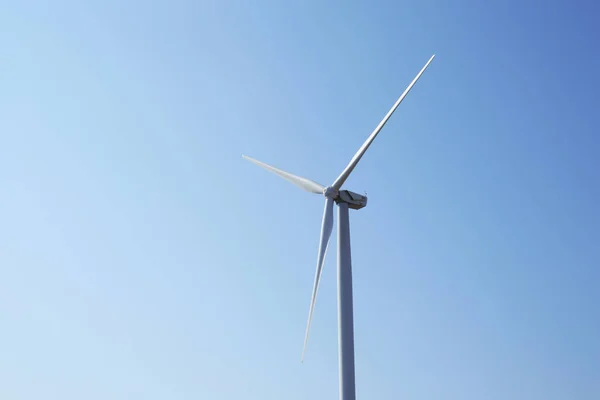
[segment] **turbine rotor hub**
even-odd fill
[[[339,196],[339,191],[332,187],[333,186],[329,186],[324,189],[323,193],[326,198],[330,198],[335,199]]]

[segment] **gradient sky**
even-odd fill
[[[354,275],[357,394],[360,399],[585,400],[600,399],[600,182],[598,6],[591,2],[383,1],[379,2],[183,1],[73,1],[4,1],[0,15],[0,184],[0,396],[3,400],[156,399],[335,399],[338,395],[335,251],[328,253],[305,363],[299,363],[315,265],[323,201],[241,159],[242,153],[325,184],[331,183],[430,56],[437,57],[358,165],[345,188],[369,194],[369,207],[351,214]]]

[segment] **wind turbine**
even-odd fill
[[[327,187],[308,179],[287,172],[243,155],[242,157],[280,176],[308,192],[325,195],[325,201],[317,263],[302,356],[303,361],[307,343],[325,256],[333,226],[333,207],[334,201],[338,206],[338,262],[337,275],[338,297],[338,328],[340,395],[340,400],[355,400],[355,392],[354,336],[351,255],[349,217],[349,209],[359,210],[367,205],[367,197],[341,188],[364,154],[391,116],[436,56],[434,54],[405,90],[375,129],[359,149],[350,162],[334,182]]]

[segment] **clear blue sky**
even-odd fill
[[[600,176],[598,15],[594,2],[462,1],[365,2],[191,1],[107,1],[4,2],[0,16],[0,184],[0,398],[8,400],[152,399],[335,399],[338,395],[335,251],[328,254],[305,364],[299,363],[315,265],[323,201],[241,159],[242,153],[325,184],[330,184],[432,53],[438,56],[362,160],[345,187],[369,194],[369,207],[351,215],[355,289],[357,392],[361,399],[586,400],[600,399]]]

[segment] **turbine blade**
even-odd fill
[[[394,112],[406,96],[429,65],[435,56],[434,54],[405,90],[390,110],[364,143],[341,174],[335,181],[332,186],[335,189],[339,190],[350,174],[356,166],[370,145]]]
[[[243,158],[265,169],[278,175],[306,191],[319,194],[322,194],[325,188],[324,186],[311,180],[301,177],[292,174],[269,165],[261,162],[250,157],[242,155]]]
[[[316,270],[312,295],[310,306],[303,351],[301,361],[303,362],[307,344],[315,303],[321,276],[323,264],[333,226],[333,206],[334,200],[329,197],[326,200],[322,222],[321,235]]]

